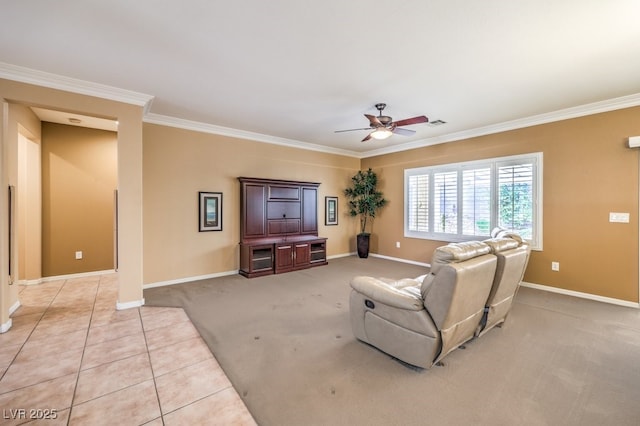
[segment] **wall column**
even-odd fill
[[[120,120],[118,131],[118,227],[117,256],[119,280],[119,288],[117,309],[124,309],[140,306],[144,304],[142,288],[143,278],[143,214],[142,161],[142,110],[140,107],[138,120],[129,118],[125,121]]]

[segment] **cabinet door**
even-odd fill
[[[272,245],[264,246],[256,246],[251,249],[251,272],[265,271],[273,269],[273,249]]]
[[[240,244],[240,274],[246,277],[252,277],[266,275],[274,273],[274,267],[273,244],[252,245],[250,244]]]
[[[282,272],[293,269],[293,248],[292,244],[276,244],[276,273]]]
[[[326,241],[322,240],[317,240],[319,241],[314,241],[310,243],[310,264],[326,264]]]
[[[313,187],[302,187],[302,220],[301,233],[306,234],[312,234],[317,235],[318,228],[317,221],[317,188]]]
[[[309,243],[295,243],[294,260],[294,267],[296,268],[308,266],[310,262],[310,247]]]
[[[266,185],[255,184],[251,183],[245,185],[243,196],[244,198],[242,217],[245,219],[242,224],[244,228],[243,233],[244,237],[255,237],[266,236]]]

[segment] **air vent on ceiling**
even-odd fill
[[[428,124],[431,126],[437,126],[441,125],[446,124],[446,122],[438,119],[439,120],[430,121]]]

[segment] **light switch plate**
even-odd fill
[[[610,222],[621,223],[629,223],[629,213],[611,212],[609,214],[609,220]]]

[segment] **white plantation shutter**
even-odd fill
[[[462,241],[488,237],[492,228],[498,226],[518,233],[531,243],[533,249],[541,249],[542,221],[542,153],[523,155],[405,170],[405,236],[447,241]]]
[[[462,233],[465,235],[476,236],[489,236],[491,229],[491,167],[482,168],[462,171],[462,191],[463,195],[462,218]]]
[[[527,239],[531,239],[533,234],[533,206],[534,166],[531,162],[513,164],[500,166],[498,168],[498,186],[499,190],[498,213],[498,226],[517,232]]]
[[[409,176],[410,181],[407,193],[408,226],[412,231],[429,232],[429,176],[425,175]]]
[[[433,205],[434,217],[434,232],[457,234],[458,225],[457,220],[458,202],[458,175],[457,171],[450,172],[434,173]]]

